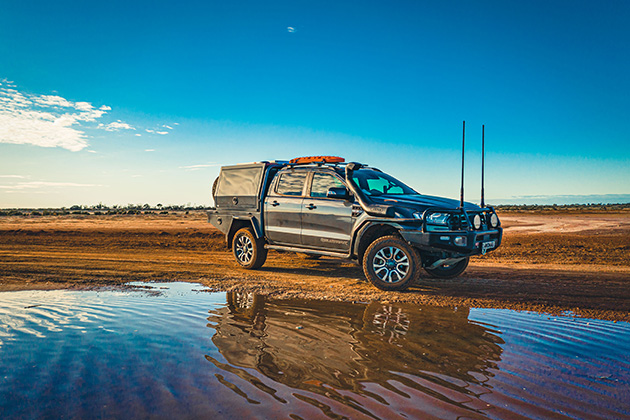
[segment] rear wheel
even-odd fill
[[[391,291],[400,291],[406,289],[418,280],[420,268],[420,259],[418,254],[413,248],[400,238],[395,236],[386,236],[377,239],[368,247],[364,254],[363,261],[363,270],[367,279],[376,287],[382,290]]]
[[[242,228],[236,232],[232,242],[232,248],[233,254],[238,264],[245,269],[253,269],[260,268],[266,260],[267,254],[267,249],[264,248],[264,241],[261,239],[257,239],[250,228]]]
[[[468,257],[455,263],[447,265],[440,266],[432,269],[425,267],[425,271],[432,276],[437,278],[441,278],[445,279],[457,277],[465,271],[467,267],[469,262],[469,258]]]

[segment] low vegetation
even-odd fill
[[[166,205],[158,204],[154,206],[147,204],[129,204],[125,206],[116,205],[110,206],[100,204],[96,205],[74,205],[68,208],[42,208],[32,209],[24,208],[0,209],[0,216],[51,216],[74,215],[138,215],[145,214],[164,215],[174,212],[204,211],[212,208],[208,206],[176,205]],[[553,213],[558,212],[591,212],[595,213],[602,212],[630,212],[630,203],[607,204],[597,203],[588,203],[590,204],[550,205],[497,205],[493,207],[498,211],[503,212]]]
[[[110,207],[102,204],[89,206],[85,205],[74,205],[68,208],[64,207],[60,208],[46,208],[30,209],[22,208],[4,209],[0,210],[0,216],[52,216],[75,215],[93,215],[97,216],[104,215],[132,215],[149,214],[166,215],[170,212],[185,212],[203,210],[207,210],[211,208],[205,206],[177,205],[166,205],[158,204],[154,206],[147,204],[129,204],[126,206],[115,205]]]
[[[621,212],[630,211],[630,203],[607,204],[597,203],[591,203],[587,204],[580,204],[558,205],[554,204],[550,205],[498,205],[493,207],[500,212],[539,212],[543,213],[548,212]]]

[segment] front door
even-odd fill
[[[282,172],[277,175],[280,178],[272,185],[272,189],[266,197],[264,206],[265,210],[265,230],[267,238],[271,244],[278,244],[292,246],[301,246],[301,214],[303,202],[303,191],[307,175],[307,171],[290,171],[288,172]]]
[[[330,188],[346,187],[339,177],[329,172],[313,172],[310,193],[303,199],[302,222],[302,243],[305,247],[318,249],[348,252],[351,243],[352,217],[352,202],[348,200],[326,198],[326,194]]]

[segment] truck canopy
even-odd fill
[[[259,210],[259,197],[266,163],[254,163],[252,164],[236,165],[223,167],[220,174],[215,197],[216,206],[219,208],[244,210]]]

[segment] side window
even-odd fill
[[[300,196],[302,195],[303,188],[307,173],[305,172],[287,172],[281,174],[276,188],[276,192],[281,195]]]
[[[329,189],[334,187],[339,188],[345,187],[343,183],[335,176],[331,174],[325,173],[314,173],[312,183],[310,197],[325,197]]]

